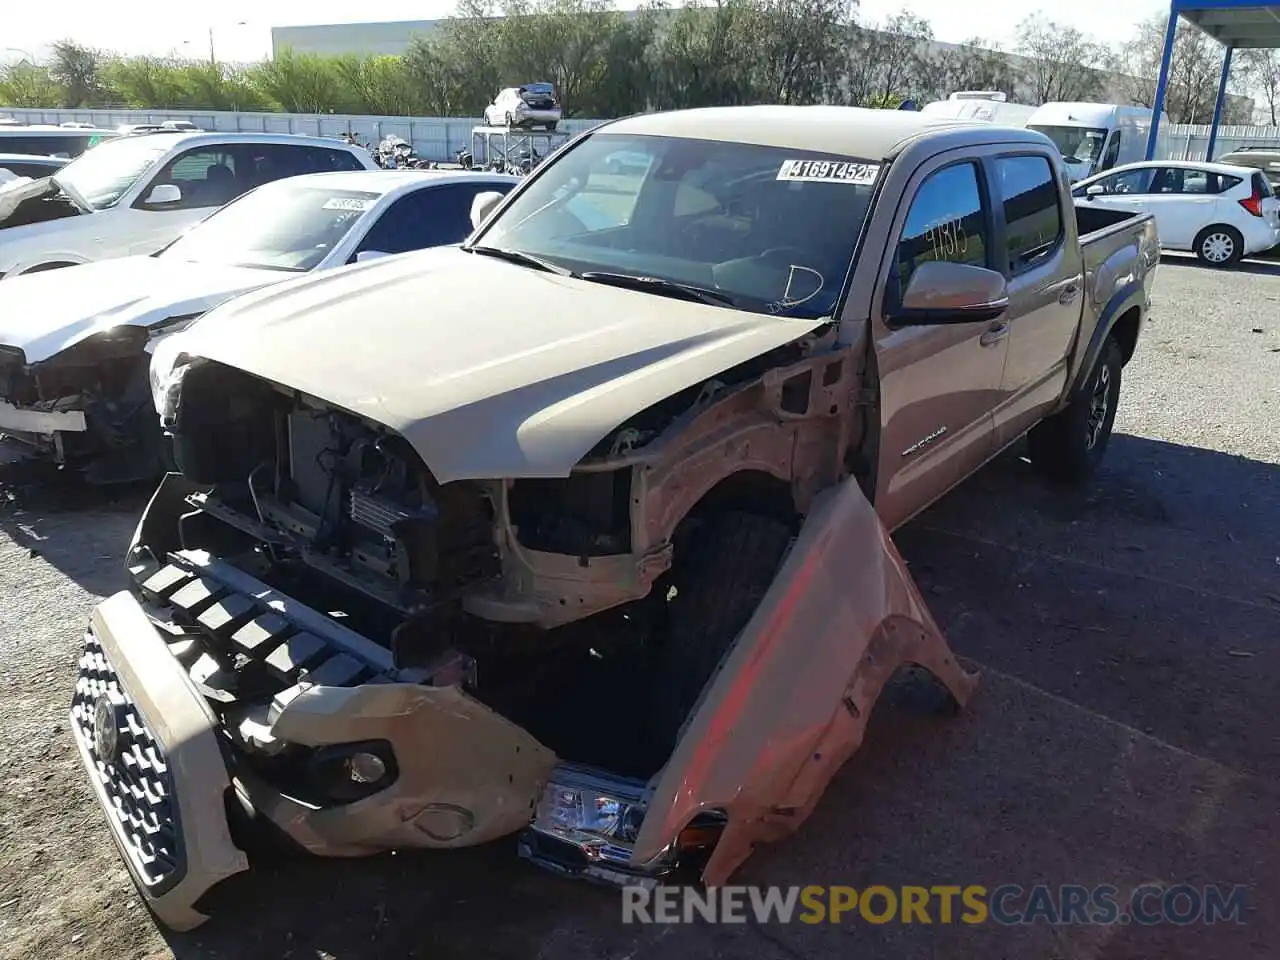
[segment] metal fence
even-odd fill
[[[227,132],[264,132],[339,137],[349,131],[354,132],[362,142],[375,143],[387,136],[398,136],[413,144],[419,156],[434,161],[451,161],[459,147],[472,148],[472,129],[483,121],[478,118],[446,118],[238,112],[195,112],[171,111],[31,109],[0,107],[0,116],[8,115],[23,123],[54,124],[70,121],[88,122],[100,127],[114,129],[127,124],[156,123],[168,120],[189,120],[203,129]],[[569,134],[577,134],[603,121],[590,119],[569,119],[561,122],[557,130]]]
[[[1219,158],[1233,150],[1252,146],[1265,147],[1280,147],[1280,126],[1225,125],[1220,127],[1214,148],[1215,158]],[[1191,125],[1184,124],[1169,126],[1165,148],[1166,156],[1159,159],[1205,160],[1211,128],[1207,125]]]
[[[482,121],[478,118],[411,117],[234,112],[31,109],[0,107],[0,115],[7,114],[22,122],[58,124],[67,121],[90,122],[106,128],[174,119],[188,120],[205,129],[232,132],[292,133],[338,137],[351,130],[364,142],[374,142],[392,134],[412,143],[421,157],[438,161],[451,160],[458,148],[472,146],[471,129]],[[1210,132],[1209,125],[1168,125],[1163,159],[1204,160]],[[1216,157],[1244,146],[1280,146],[1280,126],[1220,126],[1215,149]],[[574,135],[603,122],[595,119],[572,119],[561,122],[560,129]]]

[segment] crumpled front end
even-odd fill
[[[169,526],[191,485],[170,474],[150,503],[131,548],[129,572],[134,587],[103,602],[93,613],[72,708],[73,727],[84,765],[137,887],[166,925],[181,931],[205,920],[199,901],[215,884],[247,867],[228,825],[243,818],[263,821],[303,850],[324,856],[356,856],[405,847],[443,848],[474,845],[519,831],[528,823],[556,756],[526,732],[468,695],[459,684],[474,664],[454,653],[424,667],[397,669],[388,650],[200,550],[171,550],[158,558],[150,549],[155,529]]]
[[[96,335],[40,363],[29,363],[21,348],[0,345],[0,435],[23,444],[32,453],[53,458],[58,464],[84,469],[89,482],[130,482],[158,475],[162,462],[159,422],[151,405],[148,378],[147,330],[125,326]]]

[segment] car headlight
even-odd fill
[[[600,856],[608,848],[629,850],[638,836],[645,812],[642,796],[643,786],[567,764],[562,764],[555,769],[540,798],[533,823],[534,829],[571,842],[590,857]]]

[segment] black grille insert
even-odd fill
[[[92,759],[92,772],[108,797],[105,809],[138,875],[152,894],[161,894],[182,880],[186,868],[176,802],[167,758],[108,660],[92,628],[87,632],[71,709],[74,735]],[[107,731],[99,738],[98,723],[109,718],[117,729],[113,738]],[[100,756],[100,741],[116,741],[112,756]]]

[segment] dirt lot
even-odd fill
[[[923,711],[910,686],[876,712],[868,738],[797,839],[756,854],[739,882],[784,884],[1111,883],[1123,888],[1145,881],[1247,884],[1251,906],[1244,925],[1190,927],[804,924],[670,927],[623,926],[617,894],[553,878],[515,861],[511,842],[450,854],[389,856],[360,862],[282,861],[259,870],[228,912],[190,936],[163,936],[135,897],[77,768],[64,717],[84,615],[94,599],[120,587],[120,556],[143,499],[140,492],[109,503],[57,484],[0,491],[0,955],[31,960],[69,956],[215,958],[503,957],[522,958],[952,958],[1262,958],[1280,941],[1280,874],[1272,828],[1280,801],[1280,727],[1275,707],[1280,656],[1280,267],[1254,263],[1224,274],[1172,259],[1162,269],[1153,321],[1125,378],[1121,413],[1106,467],[1090,491],[1068,496],[1040,484],[1016,453],[1007,455],[901,533],[897,540],[955,647],[984,673],[970,710],[953,719]],[[0,465],[0,487],[22,477]]]

